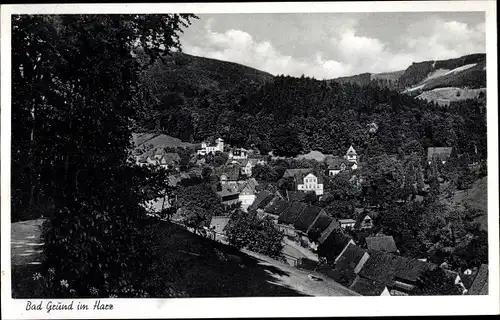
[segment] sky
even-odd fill
[[[189,54],[239,63],[276,75],[307,76],[319,79],[328,79],[367,72],[374,73],[404,70],[414,62],[445,59],[459,57],[466,54],[486,52],[485,43],[485,12],[377,12],[373,13],[314,13],[222,14],[198,14],[199,19],[193,21],[180,37],[183,51]]]

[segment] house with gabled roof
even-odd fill
[[[382,283],[388,288],[391,295],[408,295],[417,285],[420,278],[426,271],[436,269],[437,265],[415,259],[407,258],[381,251],[369,251],[370,257],[366,262],[359,272],[359,276],[364,278]]]
[[[387,286],[380,282],[361,277],[357,275],[352,283],[348,288],[364,296],[389,296],[391,295]]]
[[[345,229],[346,228],[354,228],[355,224],[356,224],[356,220],[348,218],[344,219],[338,219],[338,221],[340,224],[341,228]]]
[[[197,149],[197,154],[200,155],[204,156],[210,154],[210,153],[214,154],[217,152],[224,152],[224,140],[221,138],[219,138],[215,140],[215,144],[210,144],[209,142],[205,142],[205,141],[201,143],[201,149]]]
[[[356,245],[350,237],[348,241],[337,256],[331,256],[327,258],[332,267],[326,271],[326,275],[345,286],[350,287],[356,279],[358,274],[370,256],[366,250]],[[341,234],[340,232],[335,234]],[[330,260],[334,258],[334,261]]]
[[[248,157],[248,150],[247,150],[243,148],[231,148],[231,149],[228,154],[228,158],[231,159],[238,160],[247,159]]]
[[[215,174],[219,177],[221,185],[233,185],[242,184],[246,181],[240,179],[240,168],[238,164],[231,164],[215,168]]]
[[[265,214],[271,216],[277,220],[278,218],[289,205],[289,202],[288,202],[284,200],[280,197],[276,196],[265,206],[264,210]]]
[[[365,213],[360,213],[356,218],[356,222],[354,226],[354,229],[358,230],[369,229],[373,227],[373,220],[369,215]]]
[[[311,226],[308,231],[308,235],[313,243],[315,243],[314,250],[317,250],[318,246],[322,244],[333,231],[340,229],[340,225],[337,220],[327,215],[323,215],[321,214]]]
[[[334,261],[336,267],[344,269],[351,269],[356,274],[358,274],[368,260],[370,256],[368,251],[358,246],[351,243],[348,243],[342,252],[338,256]]]
[[[323,195],[323,179],[321,176],[314,173],[314,169],[309,168],[307,169],[287,169],[284,174],[282,178],[286,178],[290,177],[293,178],[297,190],[306,192],[308,191],[315,192],[316,195]]]
[[[333,265],[337,257],[344,249],[350,243],[354,245],[355,243],[353,239],[342,231],[342,229],[334,228],[326,237],[318,247],[317,251],[319,256],[326,258],[329,264]]]
[[[357,162],[345,160],[347,159],[340,157],[327,157],[325,160],[327,167],[327,175],[331,177],[335,176],[341,172],[349,170],[353,170],[357,169]]]
[[[352,145],[351,145],[347,151],[345,156],[343,157],[348,161],[353,163],[357,163],[358,161],[358,156],[356,151]]]
[[[257,164],[262,165],[266,164],[265,163],[265,161],[261,159],[258,159],[250,158],[248,159],[244,159],[240,161],[239,162],[241,169],[241,173],[249,177],[251,177],[253,173],[253,169]]]
[[[326,215],[323,209],[319,207],[311,205],[307,205],[305,208],[295,221],[293,225],[294,225],[295,229],[299,231],[303,234],[307,236],[307,234],[314,223],[318,218],[318,217],[322,215]]]
[[[240,194],[237,188],[233,187],[223,187],[223,189],[222,190],[217,192],[222,204],[225,206],[230,206],[235,205],[240,202],[239,198],[239,194]]]
[[[241,203],[241,209],[246,212],[248,208],[252,205],[255,200],[256,196],[256,192],[255,190],[258,183],[254,178],[249,178],[243,186],[242,190],[240,192],[239,196],[239,200]]]
[[[269,203],[275,197],[273,193],[267,190],[262,190],[256,194],[256,198],[252,204],[248,209],[250,211],[252,210],[263,211],[264,209]]]
[[[139,165],[148,165],[160,166],[167,169],[179,169],[180,157],[178,153],[167,152],[165,148],[161,147],[157,148],[149,151],[143,154],[136,157],[136,160]]]

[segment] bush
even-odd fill
[[[76,291],[79,297],[95,296],[96,289],[99,296],[106,297],[113,295],[128,297],[140,296],[143,292],[143,281],[146,274],[144,270],[151,264],[151,239],[141,231],[147,222],[145,209],[137,203],[144,195],[141,189],[131,177],[137,177],[145,171],[125,167],[114,172],[108,172],[108,179],[98,182],[110,185],[100,187],[99,190],[107,190],[89,199],[83,192],[74,194],[74,199],[68,200],[55,211],[44,224],[43,229],[45,263],[45,269],[54,269],[57,276],[52,279],[55,283],[52,287],[55,297],[68,297],[68,287]],[[69,285],[61,287],[56,284],[63,280]],[[105,172],[99,172],[100,179],[104,176]]]
[[[226,234],[230,244],[238,248],[243,248],[270,256],[271,257],[277,257],[281,256],[283,235],[281,231],[276,228],[272,220],[266,218],[262,219],[258,218],[255,214],[246,214],[240,211],[233,214],[226,228]]]

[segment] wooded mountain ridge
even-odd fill
[[[374,84],[396,90],[401,91],[411,92],[413,88],[420,86],[418,92],[447,87],[467,87],[471,89],[486,88],[486,54],[479,53],[463,56],[458,58],[443,60],[433,60],[413,63],[406,70],[382,73],[364,73],[356,75],[336,78],[328,81],[334,81],[342,83],[355,83],[361,85],[367,85]]]
[[[429,146],[459,146],[459,152],[473,152],[476,145],[480,153],[486,154],[485,99],[468,99],[455,102],[445,107],[419,99],[388,86],[373,85],[373,83],[351,83],[347,81],[323,81],[305,77],[276,76],[237,64],[178,53],[173,55],[147,69],[141,81],[142,97],[138,103],[145,110],[136,130],[164,133],[189,142],[197,142],[221,137],[234,146],[255,147],[266,153],[273,150],[275,154],[291,156],[316,150],[328,153],[341,154],[353,143],[359,151],[374,155],[381,153],[396,153],[399,149],[414,148],[422,152]],[[465,67],[449,74],[454,75],[476,75],[486,72],[477,65],[484,64],[485,55],[468,55],[458,59],[413,64],[399,76],[398,81],[410,85],[420,82],[432,72],[438,70]],[[399,74],[387,73],[382,76],[370,76],[378,81],[394,79]],[[473,86],[480,86],[484,84],[478,83]]]

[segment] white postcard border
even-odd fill
[[[104,318],[172,318],[285,317],[350,316],[435,315],[455,315],[496,314],[500,313],[499,300],[499,271],[498,168],[498,109],[497,72],[496,1],[437,1],[407,2],[398,2],[272,3],[231,3],[131,4],[46,4],[1,6],[1,13],[1,164],[1,238],[2,319]],[[115,306],[113,311],[63,311],[41,312],[25,311],[26,300],[11,299],[10,254],[10,202],[5,200],[10,198],[10,42],[10,14],[115,13],[154,13],[185,12],[200,14],[207,13],[336,12],[404,12],[471,11],[486,11],[487,88],[488,136],[488,223],[489,245],[489,296],[391,297],[347,297],[237,298],[139,299],[100,299],[104,303],[111,303]],[[79,301],[93,306],[95,299],[75,299],[75,304]],[[49,300],[35,299],[36,302]]]

